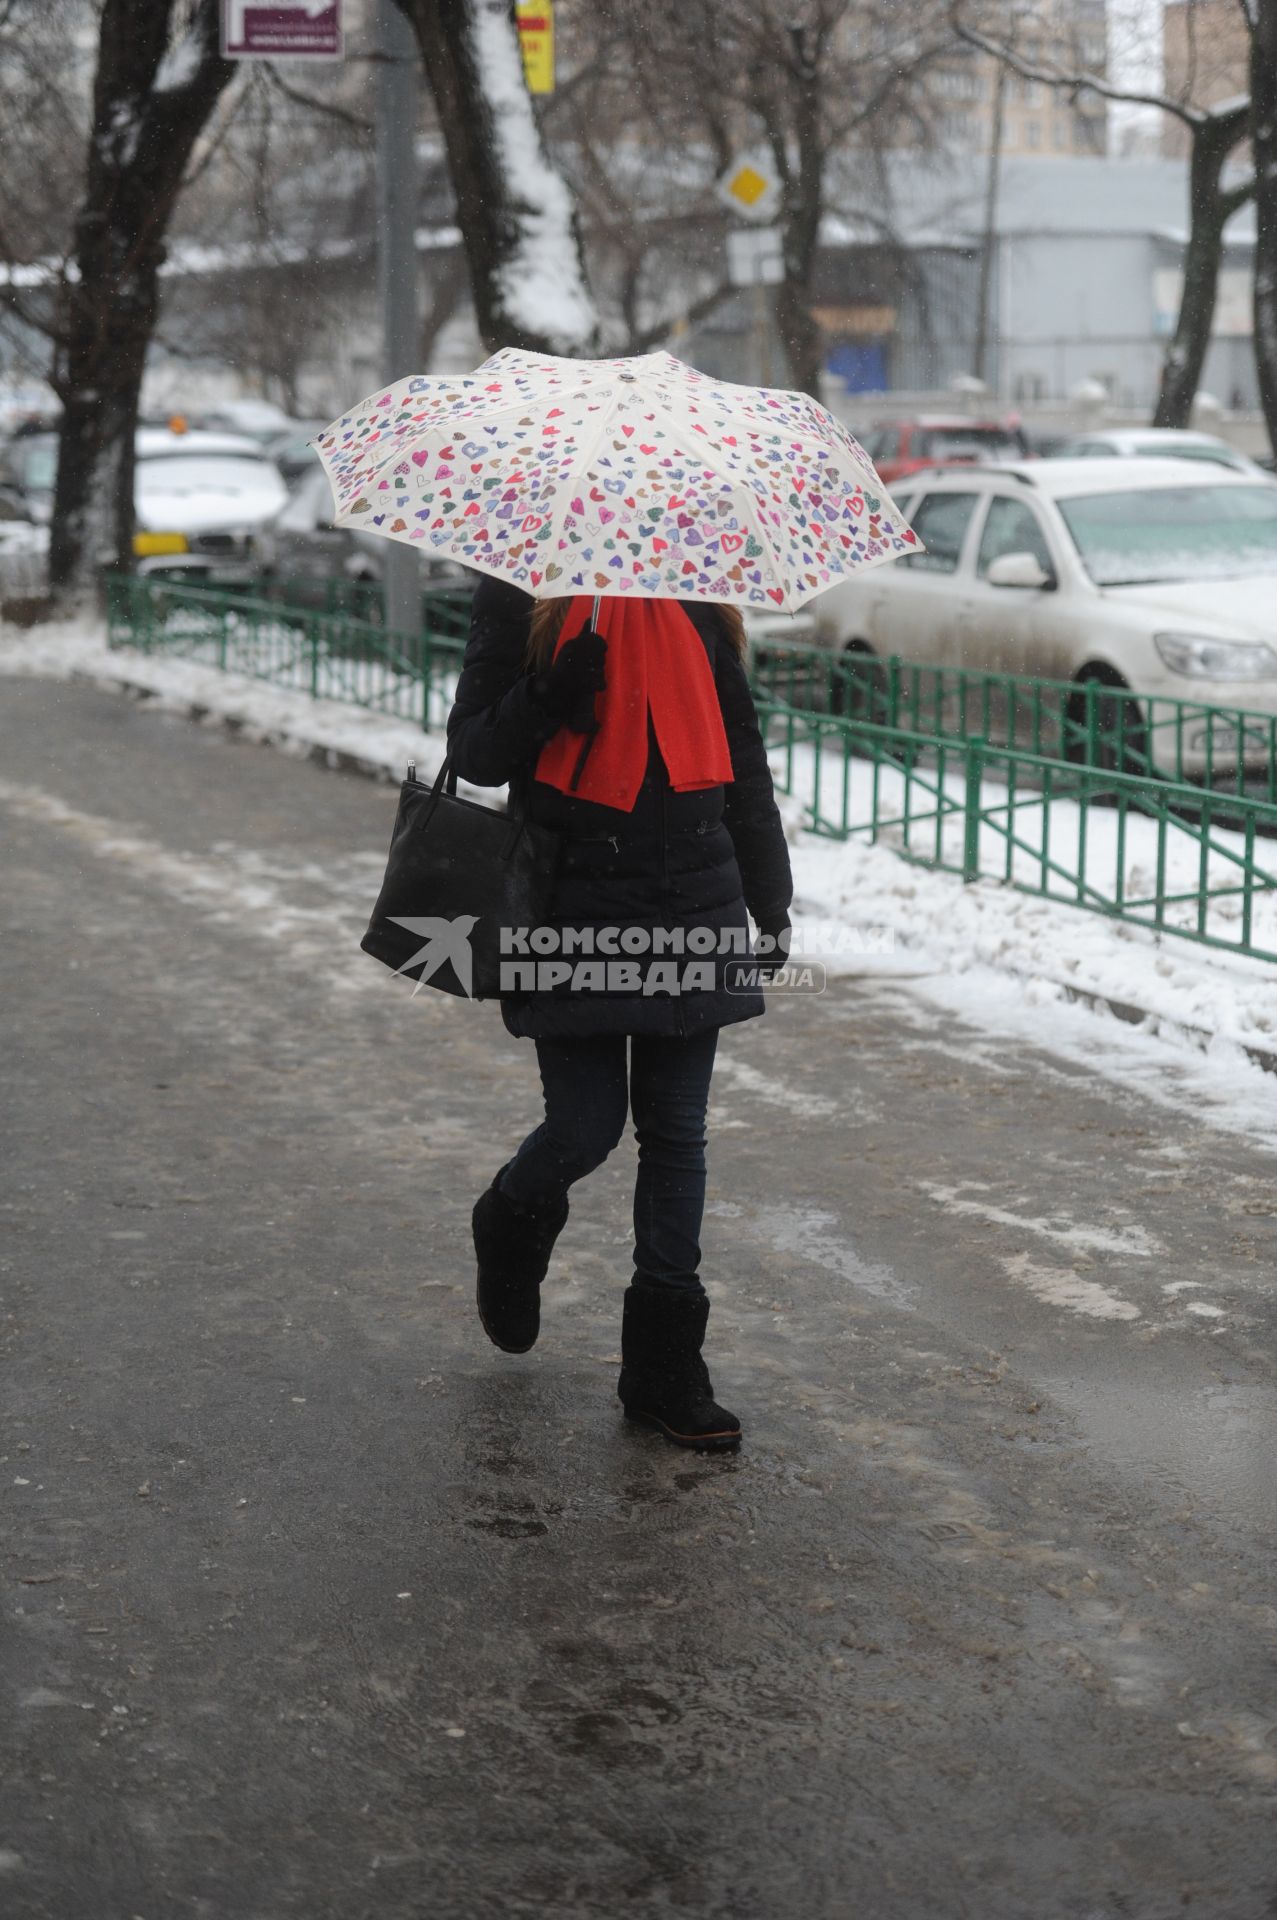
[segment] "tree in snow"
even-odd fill
[[[1154,107],[1180,121],[1189,140],[1189,231],[1184,256],[1181,300],[1176,326],[1164,358],[1153,422],[1156,427],[1181,428],[1188,426],[1211,336],[1217,295],[1224,231],[1229,219],[1254,195],[1253,175],[1224,184],[1225,167],[1250,131],[1250,104],[1245,98],[1208,109],[1167,94],[1126,89],[1082,68],[1067,70],[1055,63],[1024,59],[1013,46],[977,29],[962,6],[954,6],[954,26],[961,40],[995,57],[1023,80],[1036,82],[1075,98],[1086,91],[1115,102]]]
[[[51,383],[64,408],[51,534],[50,577],[54,591],[78,591],[91,584],[104,558],[121,568],[131,565],[134,523],[134,443],[141,382],[159,305],[159,277],[168,226],[197,143],[236,67],[219,56],[219,0],[103,0],[99,25],[91,128],[71,258],[59,289],[53,321],[55,349]]]
[[[586,284],[574,204],[562,175],[551,162],[524,79],[513,0],[395,0],[415,30],[446,145],[478,327],[489,350],[510,346],[563,355],[588,355],[596,349],[599,325]]]

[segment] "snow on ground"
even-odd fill
[[[780,796],[794,866],[796,946],[836,974],[905,981],[935,1009],[940,1034],[946,1011],[1007,1038],[1047,1047],[1069,1061],[1135,1088],[1158,1105],[1195,1109],[1211,1123],[1277,1142],[1277,1075],[1263,1071],[1243,1050],[1277,1055],[1277,968],[983,880],[972,883],[904,861],[888,846],[816,836],[803,828],[802,793],[810,790],[810,765],[795,751],[796,794]],[[424,733],[415,720],[384,715],[182,659],[107,649],[101,623],[81,620],[24,631],[0,626],[0,672],[76,676],[147,691],[157,707],[237,723],[246,737],[398,779],[411,758],[427,778],[442,764],[442,733]],[[1088,872],[1111,874],[1116,850],[1116,814],[1090,809]],[[1129,879],[1149,870],[1156,851],[1153,823],[1130,817],[1124,858]],[[1063,854],[1076,830],[1076,810],[1058,801],[1052,809],[1052,844]],[[1254,939],[1277,949],[1277,899],[1257,903]],[[1196,842],[1168,849],[1168,871],[1196,884]],[[858,762],[853,770],[849,819],[862,818],[869,768]],[[1143,1010],[1135,1026],[1114,1018],[1104,1003]],[[451,690],[436,694],[432,718],[442,719]],[[990,785],[985,804],[999,805],[1001,791]],[[494,794],[460,787],[491,802]]]

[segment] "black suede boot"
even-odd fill
[[[627,1288],[623,1301],[622,1362],[618,1391],[627,1418],[659,1430],[674,1444],[700,1450],[721,1451],[739,1447],[742,1432],[736,1416],[716,1403],[708,1370],[701,1354],[710,1306],[706,1294],[634,1283]]]
[[[511,1353],[525,1353],[535,1344],[539,1331],[539,1288],[546,1275],[552,1248],[569,1215],[566,1197],[556,1207],[535,1210],[520,1208],[497,1187],[504,1166],[473,1208],[472,1227],[478,1264],[477,1299],[479,1317],[487,1335],[498,1348]]]

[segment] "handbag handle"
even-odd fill
[[[443,793],[456,797],[457,775],[451,754],[446,754],[433,783],[420,823],[421,830],[428,825]],[[512,854],[524,827],[525,817],[522,811],[510,808],[510,832],[502,851],[502,858],[508,859]]]
[[[456,795],[457,776],[450,754],[446,754],[433,782],[421,821],[423,827],[428,824],[432,817],[442,793],[446,791],[449,795]]]

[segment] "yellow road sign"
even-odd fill
[[[554,21],[552,0],[519,0],[516,11],[526,81],[530,94],[551,94],[555,88]]]
[[[780,198],[780,183],[769,160],[759,153],[736,161],[719,180],[718,191],[722,200],[738,214],[754,220],[769,220],[773,214]]]

